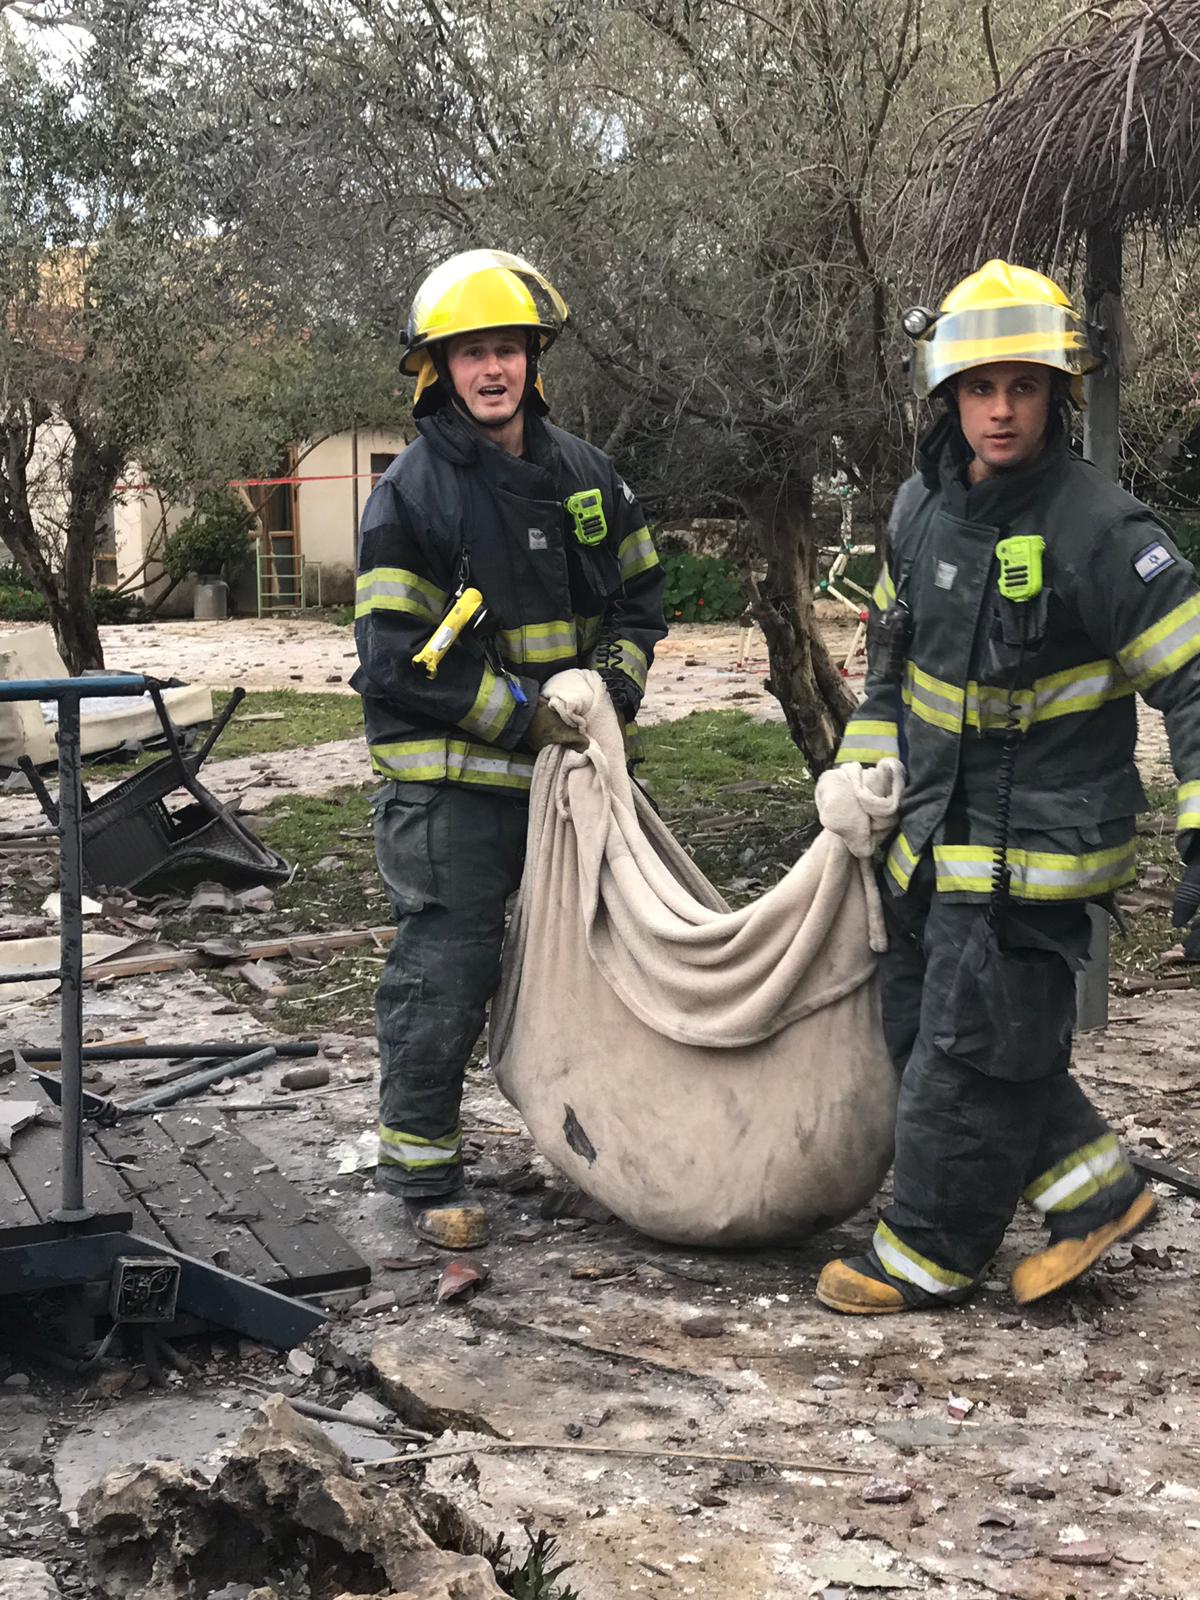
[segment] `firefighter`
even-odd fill
[[[866,1255],[828,1263],[818,1280],[818,1299],[841,1313],[890,1313],[960,1301],[977,1285],[1022,1198],[1042,1216],[1049,1242],[1016,1265],[1011,1284],[1018,1303],[1035,1301],[1073,1281],[1110,1246],[1147,1224],[1156,1206],[1102,1118],[1069,1073],[1076,975],[1089,951],[1089,902],[1111,909],[1115,892],[1135,877],[1135,817],[1146,802],[1134,763],[1137,693],[1164,713],[1178,786],[1178,840],[1186,871],[1174,906],[1177,925],[1188,920],[1200,899],[1200,595],[1191,568],[1156,515],[1070,450],[1070,407],[1082,405],[1082,375],[1099,365],[1085,325],[1056,284],[1039,274],[995,259],[958,284],[937,313],[908,312],[916,393],[943,401],[943,413],[920,445],[920,471],[901,488],[888,529],[886,560],[873,598],[866,698],[849,723],[837,759],[869,763],[900,755],[909,775],[899,823],[881,867],[891,947],[881,966],[885,1037],[900,1075],[893,1201],[883,1212]]]
[[[518,256],[475,249],[447,260],[425,279],[413,300],[403,369],[416,379],[414,410],[419,436],[390,466],[368,498],[360,529],[355,628],[360,666],[352,682],[361,695],[373,769],[386,781],[374,802],[377,859],[397,924],[375,1003],[381,1068],[378,1188],[402,1199],[417,1235],[443,1248],[473,1248],[487,1240],[487,1215],[463,1190],[460,1109],[464,1072],[499,977],[507,898],[521,882],[533,757],[546,744],[585,744],[539,694],[546,679],[571,666],[595,668],[629,731],[639,707],[656,642],[663,637],[662,570],[637,500],[603,452],[549,423],[538,363],[567,320],[567,306],[549,280]],[[442,654],[437,630],[449,611],[455,639]]]

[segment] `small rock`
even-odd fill
[[[357,1317],[364,1317],[395,1307],[396,1301],[394,1292],[389,1290],[382,1290],[371,1295],[356,1304],[353,1308],[353,1315]]]
[[[684,1336],[695,1339],[721,1338],[726,1333],[726,1325],[720,1317],[708,1315],[700,1315],[683,1322],[680,1331]]]
[[[309,1064],[289,1069],[282,1074],[280,1080],[280,1087],[285,1090],[293,1091],[323,1087],[329,1084],[331,1077],[329,1066],[322,1064]]]
[[[1098,1541],[1076,1541],[1059,1546],[1056,1550],[1049,1551],[1049,1559],[1054,1563],[1095,1567],[1108,1566],[1113,1558],[1112,1551]]]
[[[1056,1499],[1056,1491],[1047,1484],[1039,1480],[1023,1480],[1009,1484],[1008,1487],[1012,1493],[1022,1495],[1027,1498],[1038,1501],[1047,1501]]]
[[[583,1428],[580,1423],[572,1422],[565,1425],[565,1433],[568,1438],[572,1440],[577,1440],[581,1438],[583,1433]]]
[[[980,1547],[980,1553],[986,1557],[1005,1562],[1030,1559],[1038,1554],[1037,1544],[1029,1533],[1021,1530],[1004,1530]]]
[[[989,1507],[977,1518],[977,1526],[984,1527],[992,1526],[1009,1529],[1015,1527],[1015,1518],[1000,1507]]]
[[[903,1504],[911,1498],[913,1490],[911,1485],[895,1480],[876,1478],[868,1481],[861,1490],[860,1497],[864,1503],[872,1504],[893,1505]]]
[[[598,1428],[606,1422],[611,1414],[610,1409],[606,1408],[605,1409],[588,1413],[584,1415],[583,1420],[589,1427]]]
[[[845,1381],[841,1376],[834,1374],[818,1374],[812,1381],[812,1388],[822,1391],[835,1391],[845,1387]]]
[[[311,1377],[316,1368],[316,1359],[306,1351],[297,1348],[290,1351],[286,1358],[286,1366],[289,1372],[298,1377],[303,1378]]]
[[[27,1390],[31,1385],[31,1380],[28,1374],[21,1372],[14,1372],[3,1380],[3,1387],[8,1390]]]

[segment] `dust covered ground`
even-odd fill
[[[0,1553],[44,1560],[65,1596],[97,1595],[72,1523],[80,1492],[110,1467],[163,1455],[214,1466],[272,1389],[340,1408],[347,1400],[435,1436],[422,1464],[378,1460],[414,1452],[381,1434],[341,1423],[335,1431],[374,1482],[423,1480],[452,1499],[477,1529],[522,1548],[524,1527],[555,1532],[580,1600],[693,1595],[712,1600],[898,1593],[1056,1600],[1191,1600],[1200,1590],[1200,1332],[1197,1328],[1196,1201],[1162,1189],[1157,1222],[1068,1293],[1020,1313],[1007,1292],[1010,1269],[1039,1237],[1029,1218],[1018,1219],[978,1296],[966,1307],[878,1321],[837,1318],[811,1295],[822,1262],[867,1242],[874,1206],[831,1233],[784,1249],[738,1254],[672,1249],[641,1238],[565,1187],[537,1154],[482,1062],[471,1068],[464,1114],[473,1179],[493,1215],[493,1242],[479,1257],[487,1281],[471,1296],[436,1302],[443,1260],[417,1245],[356,1164],[374,1120],[376,1055],[367,1012],[319,1034],[332,1081],[280,1110],[224,1111],[373,1264],[370,1297],[334,1308],[327,1328],[289,1361],[238,1340],[195,1340],[181,1346],[196,1370],[155,1387],[137,1352],[117,1353],[84,1379],[50,1370],[17,1344],[0,1352]],[[1198,994],[1188,989],[1114,997],[1111,1027],[1078,1042],[1076,1070],[1134,1148],[1197,1170]],[[285,1001],[257,998],[205,973],[132,977],[87,993],[88,1034],[248,1040],[283,1027]],[[651,718],[720,705],[777,715],[756,664],[738,669],[740,631],[694,628],[673,637],[652,677]],[[179,674],[228,684],[304,661],[299,687],[318,688],[347,647],[345,630],[272,622],[301,634],[237,653],[221,624],[219,661]],[[267,791],[302,794],[329,776],[329,746],[271,758]],[[26,1043],[55,1041],[53,1001],[10,1007],[0,1027]],[[166,671],[145,649],[147,629],[111,629],[109,666]],[[274,1067],[215,1104],[283,1098]],[[1147,718],[1141,752],[1147,777],[1162,781],[1161,730]],[[129,1097],[139,1068],[107,1068],[100,1086]]]

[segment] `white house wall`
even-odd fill
[[[362,429],[357,433],[357,480],[355,476],[355,435],[350,431],[329,437],[302,454],[296,470],[301,480],[298,489],[300,546],[307,564],[320,563],[324,603],[346,603],[353,597],[357,541],[357,525],[371,488],[370,471],[372,454],[398,454],[407,443],[402,434],[384,430]],[[315,599],[315,583],[309,582],[309,599]]]

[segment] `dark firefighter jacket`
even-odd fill
[[[361,694],[373,768],[390,779],[418,782],[456,782],[509,792],[529,790],[534,757],[519,748],[543,682],[566,667],[589,666],[601,671],[618,706],[631,721],[641,700],[655,644],[666,633],[661,604],[663,574],[639,505],[604,453],[536,417],[527,418],[525,456],[516,457],[495,445],[450,408],[419,422],[421,437],[394,460],[367,500],[360,529],[355,628],[360,667],[351,684]],[[449,650],[433,680],[411,659],[424,646],[463,582],[480,589],[490,616],[484,634],[465,632]],[[606,528],[598,543],[582,543],[565,502],[578,491],[600,489]],[[592,520],[581,531],[595,537],[599,526]]]
[[[885,876],[894,892],[906,892],[920,857],[932,850],[938,891],[978,901],[990,897],[1002,796],[998,782],[1006,728],[1022,729],[1011,786],[1011,898],[1042,903],[1102,898],[1135,876],[1135,815],[1146,803],[1134,762],[1137,692],[1164,714],[1178,785],[1178,830],[1200,829],[1200,595],[1192,569],[1150,510],[1071,452],[1061,434],[1029,466],[968,486],[963,471],[970,454],[958,426],[947,419],[925,441],[921,470],[900,491],[889,527],[887,557],[872,602],[880,611],[907,604],[912,632],[900,683],[868,669],[866,697],[846,728],[837,760],[869,763],[900,754],[909,773],[899,828],[886,853]],[[1045,539],[1043,595],[1029,603],[1032,643],[1017,644],[1011,607],[999,594],[996,544],[1009,534],[1039,534]]]

